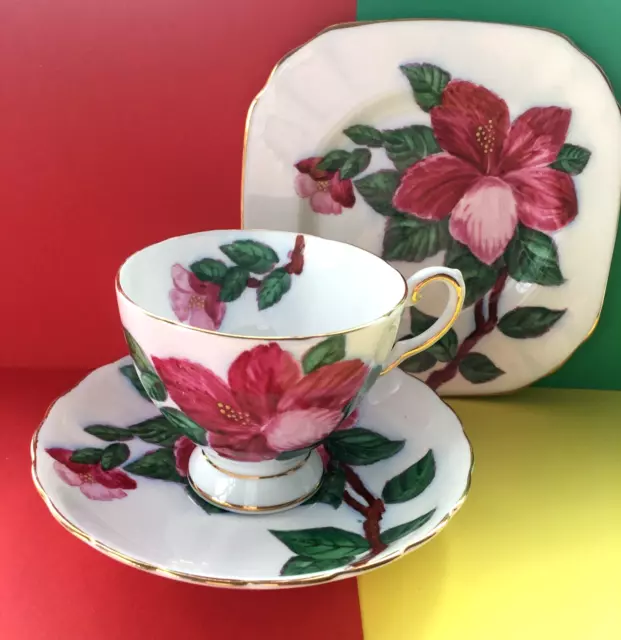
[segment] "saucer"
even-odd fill
[[[471,447],[456,415],[428,387],[397,370],[379,380],[362,403],[358,426],[333,433],[320,448],[326,470],[321,488],[307,503],[280,514],[247,516],[225,512],[201,499],[187,481],[187,467],[194,446],[157,412],[142,390],[128,358],[96,370],[53,405],[32,440],[32,471],[34,483],[55,519],[77,537],[108,556],[135,567],[167,577],[206,585],[267,588],[311,585],[352,576],[389,563],[435,536],[464,502],[469,487],[473,460]]]
[[[591,333],[600,315],[615,240],[621,192],[621,120],[616,100],[601,69],[563,35],[536,28],[464,21],[408,20],[336,25],[288,55],[275,69],[248,114],[243,177],[243,223],[246,228],[281,229],[349,242],[382,256],[408,277],[422,266],[443,265],[462,270],[466,283],[465,308],[453,329],[439,344],[405,362],[401,368],[445,395],[480,395],[502,393],[523,387],[556,370]],[[437,317],[445,299],[432,288],[401,326],[402,335],[420,332]]]

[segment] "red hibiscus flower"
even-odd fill
[[[344,407],[359,391],[368,373],[368,369],[361,360],[342,361],[321,367],[307,375],[303,374],[300,364],[276,343],[261,345],[242,353],[229,367],[227,383],[205,367],[187,360],[174,358],[153,358],[155,367],[167,388],[171,398],[180,409],[209,433],[209,444],[221,455],[239,460],[256,461],[275,458],[280,452],[298,450],[317,443],[338,427],[352,426],[356,416],[350,416],[344,424],[340,424]]]
[[[297,194],[302,198],[309,198],[312,211],[323,214],[342,214],[342,207],[351,208],[356,203],[351,179],[341,180],[339,176],[339,171],[326,171],[317,169],[317,165],[322,161],[323,157],[311,157],[297,163],[295,167],[300,173],[295,177],[294,186]]]
[[[429,156],[408,169],[394,195],[393,204],[399,210],[427,220],[439,220],[450,215],[449,231],[456,240],[466,245],[479,260],[489,265],[501,256],[515,232],[518,221],[530,228],[544,232],[551,232],[560,229],[574,219],[577,213],[577,198],[572,178],[567,174],[548,167],[554,161],[566,138],[571,116],[571,110],[557,107],[537,107],[528,109],[511,124],[507,104],[499,97],[485,88],[466,81],[454,80],[448,84],[442,95],[442,104],[431,109],[431,121],[436,140],[444,152]]]
[[[173,449],[177,473],[182,477],[188,477],[189,461],[190,457],[193,451],[196,447],[196,444],[186,436],[182,436],[175,441]]]
[[[79,487],[81,492],[89,499],[107,501],[127,497],[126,491],[136,489],[137,485],[136,481],[124,472],[117,468],[106,471],[102,469],[100,464],[86,464],[72,462],[70,458],[73,453],[70,449],[54,448],[48,448],[47,452],[55,461],[53,465],[57,474],[67,485]]]
[[[210,330],[218,330],[225,315],[226,305],[219,300],[220,287],[214,283],[201,281],[191,272],[187,270],[179,264],[174,264],[171,271],[174,287],[170,292],[169,297],[173,310],[178,319],[183,322],[187,321],[192,326]]]

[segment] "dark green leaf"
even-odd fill
[[[193,489],[190,485],[186,485],[185,490],[186,494],[191,498],[194,503],[198,506],[206,513],[210,515],[217,514],[224,514],[231,513],[205,500],[193,490]]]
[[[340,179],[350,179],[363,172],[368,167],[371,160],[371,152],[365,148],[356,148],[351,153],[349,158],[343,165],[340,171]]]
[[[303,504],[307,505],[315,503],[322,503],[330,505],[335,509],[338,509],[342,503],[345,489],[345,473],[339,465],[334,464],[330,464],[324,475],[321,485],[317,492],[308,500]]]
[[[309,447],[290,451],[286,451],[279,454],[276,459],[280,461],[285,461],[300,457],[308,454],[312,447]]]
[[[346,338],[342,333],[328,338],[310,348],[303,356],[302,361],[304,373],[307,374],[323,366],[337,362],[341,360],[345,357],[345,352]]]
[[[302,556],[292,556],[283,566],[280,573],[281,576],[293,576],[326,571],[348,565],[349,563],[353,561],[354,557],[348,557],[325,559],[310,558]]]
[[[415,374],[424,372],[432,368],[437,362],[436,358],[428,351],[424,351],[409,358],[400,364],[399,368],[405,372]]]
[[[399,129],[382,131],[383,145],[389,158],[394,164],[401,172],[427,156],[440,152],[441,150],[430,127],[423,125],[414,125]]]
[[[237,300],[246,289],[250,272],[242,267],[231,267],[226,273],[222,282],[222,287],[220,291],[219,299],[223,302],[233,302],[233,300]]]
[[[123,376],[128,379],[135,389],[139,392],[141,396],[147,400],[149,400],[149,398],[141,383],[135,368],[133,364],[120,367],[120,371]]]
[[[133,434],[127,429],[104,425],[91,425],[84,428],[86,432],[100,439],[108,442],[125,441],[133,439]]]
[[[559,152],[555,161],[549,166],[555,169],[564,172],[573,176],[580,174],[586,166],[591,156],[591,152],[583,147],[571,144],[564,144]]]
[[[223,261],[210,258],[206,258],[190,264],[190,270],[202,281],[212,282],[217,284],[221,284],[227,271],[227,267]]]
[[[137,368],[141,373],[148,372],[155,372],[148,358],[140,346],[128,331],[124,329],[125,338],[132,358]]]
[[[545,286],[557,286],[563,284],[565,280],[560,270],[558,252],[553,239],[545,233],[530,229],[518,223],[518,228],[505,253],[505,257],[509,275],[514,279],[518,281],[533,283]]]
[[[329,171],[335,171],[340,170],[351,154],[347,151],[341,150],[333,150],[326,154],[322,161],[317,164],[316,168],[320,170]]]
[[[107,471],[116,467],[125,462],[129,458],[130,452],[129,447],[123,443],[115,443],[108,446],[103,452],[101,459],[101,465],[102,469]]]
[[[336,431],[329,435],[324,444],[332,459],[349,465],[369,465],[391,457],[403,449],[405,444],[404,440],[393,441],[380,434],[365,428],[352,428],[340,431]]]
[[[275,264],[280,260],[275,251],[269,245],[253,240],[240,240],[229,244],[220,246],[220,250],[237,265],[253,273],[263,274],[271,270]]]
[[[162,381],[157,374],[149,372],[143,372],[140,378],[146,394],[152,399],[156,401],[164,401],[169,396]]]
[[[519,307],[504,315],[500,320],[498,324],[498,329],[505,335],[511,338],[522,339],[540,337],[549,331],[560,319],[565,314],[566,310],[555,310],[543,307]]]
[[[436,222],[425,221],[413,216],[400,216],[388,218],[383,243],[382,258],[386,260],[414,262],[419,262],[438,253],[449,245],[450,239],[447,219]]]
[[[381,147],[383,144],[383,140],[382,133],[377,129],[373,127],[365,125],[354,125],[344,130],[344,134],[357,144],[369,147]]]
[[[389,504],[400,503],[411,500],[421,494],[431,483],[435,476],[436,467],[433,453],[430,449],[421,459],[401,473],[394,477],[385,484],[382,494],[385,503]]]
[[[409,64],[401,65],[400,68],[408,80],[414,93],[415,100],[422,110],[428,112],[434,107],[440,105],[442,100],[442,94],[451,77],[449,73],[438,67],[427,63],[417,64]]]
[[[163,415],[172,425],[176,429],[195,443],[202,445],[206,445],[206,437],[204,429],[178,409],[167,407],[161,407],[160,410]]]
[[[70,460],[75,463],[88,464],[95,464],[100,462],[102,455],[104,450],[100,448],[82,448],[74,451],[71,456]]]
[[[469,250],[466,246],[454,241],[447,251],[445,258],[445,266],[457,269],[461,271],[464,278],[466,291],[464,306],[470,306],[480,299],[493,287],[498,275],[498,269],[494,266],[488,266],[478,260]]]
[[[133,425],[128,428],[131,433],[145,442],[165,447],[173,447],[176,440],[184,434],[174,426],[165,417],[158,417]]]
[[[454,330],[450,329],[443,337],[430,347],[428,348],[427,352],[440,362],[448,362],[455,358],[458,347],[458,337]],[[411,333],[414,335],[419,335],[430,328],[436,322],[437,318],[424,313],[415,307],[410,307],[410,321]]]
[[[500,369],[486,356],[480,353],[471,353],[466,355],[459,365],[459,371],[465,379],[474,384],[479,384],[491,381],[505,373]]]
[[[161,448],[153,452],[148,453],[125,466],[124,470],[132,474],[162,480],[180,482],[184,482],[184,479],[180,477],[176,469],[175,458],[172,450],[167,448]]]
[[[381,539],[386,544],[391,544],[413,532],[421,527],[429,521],[435,513],[435,508],[427,513],[413,520],[391,528],[381,533]]]
[[[284,295],[291,287],[291,275],[283,268],[278,268],[273,271],[263,279],[257,293],[258,305],[259,310],[264,310],[272,306],[280,301]]]
[[[392,206],[392,199],[400,181],[400,174],[398,171],[386,170],[381,170],[354,181],[354,184],[365,201],[373,210],[382,215],[389,216],[400,215],[398,211]]]
[[[339,559],[350,558],[369,549],[369,544],[361,535],[333,527],[316,528],[288,531],[269,530],[272,534],[296,554],[315,559]]]

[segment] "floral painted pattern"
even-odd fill
[[[390,439],[375,431],[354,424],[355,407],[351,406],[345,413],[351,420],[321,439],[320,450],[326,468],[319,491],[297,509],[317,505],[339,510],[344,504],[362,516],[361,533],[334,527],[318,527],[294,530],[269,530],[275,541],[286,546],[293,554],[279,570],[282,577],[327,571],[347,566],[356,567],[363,566],[394,543],[425,525],[435,514],[434,508],[411,520],[387,529],[382,529],[382,518],[388,508],[414,499],[428,489],[435,477],[436,465],[434,453],[430,450],[418,460],[387,479],[379,496],[372,493],[354,470],[354,466],[367,466],[391,458],[403,450],[406,441]],[[175,483],[208,515],[228,517],[228,512],[207,502],[194,492],[188,480],[189,457],[197,444],[186,434],[193,431],[176,413],[159,416],[125,427],[97,424],[84,427],[84,432],[103,445],[75,449],[47,448],[46,452],[54,461],[54,469],[63,482],[79,489],[86,498],[93,500],[114,500],[128,497],[128,492],[139,487],[134,477]],[[142,397],[148,399],[132,364],[120,367],[120,372]],[[320,366],[336,345],[326,345],[307,355],[306,366]],[[133,441],[141,441],[153,447],[147,452],[136,455],[129,449]],[[379,375],[377,369],[370,372],[363,385],[368,389]]]
[[[326,159],[318,157],[315,158],[308,158],[297,163],[296,168],[299,172],[295,179],[295,189],[300,198],[308,198],[313,211],[324,214],[340,214],[344,208],[351,208],[356,202],[351,179],[341,179],[339,171],[329,171],[318,168],[324,165]]]
[[[552,105],[536,106],[512,118],[506,102],[490,89],[465,79],[453,79],[446,70],[427,63],[409,63],[399,68],[412,89],[415,102],[429,117],[431,126],[418,124],[383,131],[367,124],[353,124],[343,132],[357,147],[351,151],[337,149],[327,152],[317,167],[347,175],[366,204],[386,219],[382,255],[385,260],[420,262],[443,252],[445,265],[462,271],[466,285],[466,306],[474,306],[475,330],[460,341],[453,329],[434,347],[402,363],[401,368],[414,375],[434,369],[425,382],[435,389],[459,374],[474,385],[489,382],[504,374],[489,357],[475,350],[482,338],[497,329],[510,339],[532,339],[544,335],[562,318],[566,310],[541,307],[517,307],[499,316],[499,302],[508,280],[557,287],[565,282],[553,233],[572,223],[579,211],[574,178],[586,168],[591,154],[587,149],[567,142],[572,110]],[[382,149],[394,167],[362,175],[369,166],[372,149]],[[411,308],[411,329],[413,335],[429,328],[435,319]],[[342,211],[321,211],[313,207],[318,213],[338,213]]]
[[[249,288],[256,289],[258,310],[264,310],[279,302],[292,286],[292,275],[301,275],[304,264],[304,236],[298,235],[289,257],[289,262],[281,267],[276,266],[280,261],[278,254],[266,244],[252,239],[240,240],[220,247],[221,252],[234,264],[228,266],[222,259],[204,258],[191,264],[189,270],[179,264],[174,264],[171,269],[173,287],[169,293],[170,304],[177,319],[191,326],[213,331],[219,329],[225,317],[227,304],[236,300]],[[255,274],[263,274],[264,278],[257,278]]]

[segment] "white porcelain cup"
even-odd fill
[[[461,310],[465,290],[461,272],[441,267],[424,268],[406,281],[398,271],[376,256],[352,245],[310,236],[276,231],[228,230],[210,231],[169,239],[141,250],[129,258],[119,270],[116,285],[119,310],[130,352],[145,391],[181,435],[175,446],[175,455],[197,445],[190,457],[188,482],[201,497],[223,508],[244,513],[260,513],[286,509],[307,500],[320,485],[324,467],[316,447],[335,430],[348,428],[355,422],[355,408],[376,379],[408,357],[431,346],[449,330]],[[402,314],[414,302],[423,287],[437,280],[447,285],[450,297],[440,318],[424,333],[395,343]]]

